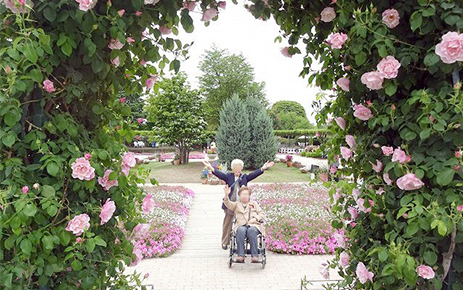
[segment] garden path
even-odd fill
[[[143,274],[149,273],[149,277],[144,281],[145,285],[153,284],[156,290],[172,289],[213,290],[238,289],[243,290],[300,289],[301,279],[305,276],[310,280],[322,279],[317,268],[324,262],[332,257],[328,255],[313,255],[295,256],[273,253],[268,251],[266,268],[262,269],[260,264],[252,264],[248,262],[244,264],[233,264],[232,268],[228,269],[228,251],[222,250],[220,246],[223,212],[220,206],[223,193],[222,186],[194,184],[179,184],[194,190],[196,194],[187,224],[182,248],[171,256],[166,258],[143,259],[136,267],[128,267],[128,272],[136,271]],[[322,289],[320,287],[308,289]]]

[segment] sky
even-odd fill
[[[296,55],[291,58],[284,57],[279,50],[288,45],[284,38],[282,43],[274,42],[275,37],[279,36],[279,27],[272,18],[266,21],[255,19],[243,6],[243,0],[236,5],[227,0],[227,6],[225,10],[220,9],[218,21],[211,21],[209,26],[205,28],[204,23],[200,21],[201,13],[195,13],[194,17],[195,30],[189,34],[180,29],[179,37],[184,43],[195,41],[189,52],[189,59],[182,63],[181,70],[188,74],[189,81],[193,88],[198,88],[198,76],[202,73],[198,68],[201,55],[214,44],[219,48],[227,48],[230,53],[243,54],[254,69],[256,81],[265,81],[266,95],[271,105],[280,100],[286,100],[297,101],[303,105],[310,121],[316,123],[311,105],[315,99],[318,88],[308,86],[307,78],[303,79],[299,74],[303,66],[302,55]]]

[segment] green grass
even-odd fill
[[[151,171],[148,180],[151,178],[155,178],[158,182],[165,183],[200,183],[200,173],[204,166],[201,162],[191,162],[185,165],[179,165],[175,166],[167,162],[153,162],[142,166]],[[276,163],[273,167],[268,170],[262,175],[253,181],[256,182],[306,182],[310,180],[310,174],[302,174],[299,169],[292,167],[288,168],[286,164],[282,163]],[[243,172],[247,173],[251,171],[246,170]]]

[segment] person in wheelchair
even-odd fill
[[[248,239],[250,246],[252,263],[258,263],[258,239],[259,234],[264,234],[264,230],[263,221],[265,216],[260,206],[255,201],[250,201],[251,189],[245,186],[241,187],[238,192],[239,201],[234,202],[229,200],[230,188],[227,184],[225,188],[225,196],[223,200],[226,207],[235,213],[235,224],[233,230],[236,236],[237,250],[238,257],[236,259],[236,263],[244,263],[245,255],[245,240]]]

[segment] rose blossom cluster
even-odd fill
[[[17,14],[27,13],[30,9],[34,7],[34,3],[30,0],[4,0],[2,1],[6,8],[8,8],[12,13]]]
[[[365,85],[371,90],[378,90],[383,88],[383,83],[384,79],[393,79],[397,77],[399,69],[401,66],[400,62],[392,56],[390,55],[380,61],[377,66],[377,71],[368,72],[363,74],[361,77],[361,82]]]

